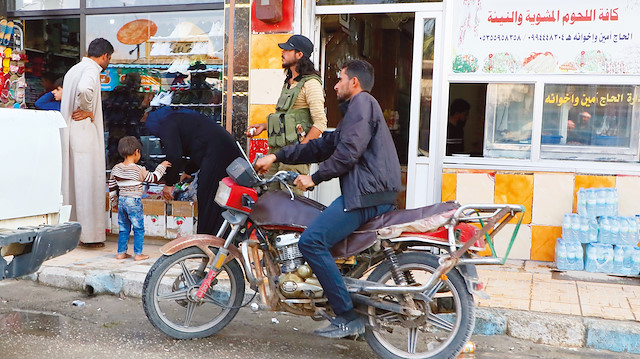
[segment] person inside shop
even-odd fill
[[[320,282],[336,316],[328,327],[314,331],[322,337],[337,338],[362,334],[366,327],[355,310],[341,274],[329,249],[372,218],[392,210],[401,187],[400,164],[392,137],[379,104],[370,94],[374,81],[373,67],[366,61],[354,59],[343,63],[337,83],[334,87],[344,117],[335,130],[309,142],[284,147],[279,152],[260,158],[254,166],[259,173],[266,173],[274,162],[282,162],[291,164],[321,162],[319,169],[312,176],[299,174],[294,183],[300,190],[305,190],[336,177],[340,178],[342,194],[315,219],[303,233],[298,244],[300,250]]]
[[[40,81],[45,93],[53,91],[56,87],[55,84],[57,80],[61,77],[61,75],[51,72],[44,72],[41,77]]]
[[[61,100],[63,92],[63,78],[58,78],[54,84],[54,89],[46,93],[39,98],[34,104],[37,110],[55,110],[60,111],[61,105]]]
[[[215,203],[214,198],[220,181],[227,176],[226,171],[227,166],[235,159],[242,156],[232,135],[221,126],[210,120],[205,115],[190,109],[166,107],[157,108],[151,107],[145,111],[144,122],[149,133],[160,138],[167,159],[172,165],[166,172],[162,198],[168,201],[173,199],[173,192],[174,186],[180,179],[180,172],[186,173],[188,164],[190,172],[199,170],[197,191],[198,211],[197,233],[215,235],[223,222],[221,207]],[[189,162],[185,160],[187,156],[191,158]]]
[[[591,116],[588,112],[584,111],[578,115],[577,121],[569,120],[567,122],[567,139],[566,143],[572,145],[590,145],[592,132]]]
[[[267,116],[267,122],[250,125],[245,134],[249,137],[255,137],[269,128],[268,138],[269,148],[269,153],[275,153],[285,146],[298,143],[306,143],[310,140],[318,138],[327,127],[327,120],[324,108],[324,92],[320,75],[310,58],[313,51],[313,44],[307,37],[300,35],[293,35],[285,42],[278,45],[281,49],[282,65],[286,76],[276,108],[276,112]],[[267,177],[274,175],[277,171],[284,170],[305,174],[309,174],[309,164],[292,165],[278,164],[267,173]],[[270,189],[276,189],[280,187],[280,183],[274,183]],[[301,195],[303,191],[295,190],[297,194]],[[295,122],[290,126],[286,125],[290,121]],[[295,134],[290,132],[295,128]]]
[[[464,134],[464,128],[469,116],[470,108],[470,104],[466,101],[460,98],[457,98],[452,101],[449,108],[449,113],[447,127],[446,155],[449,156],[455,154],[460,154],[465,153]]]
[[[79,222],[82,226],[80,245],[89,248],[102,248],[106,239],[105,209],[106,205],[105,186],[106,179],[105,172],[106,168],[101,93],[100,73],[108,67],[114,49],[111,43],[102,37],[91,41],[87,49],[87,56],[69,70],[64,77],[63,88],[64,92],[61,101],[61,113],[67,125],[61,132],[62,142],[62,189],[64,204],[72,205],[70,220]]]

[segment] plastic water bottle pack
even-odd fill
[[[579,188],[577,195],[577,211],[579,215],[593,218],[603,216],[617,216],[618,212],[618,193],[616,188]]]
[[[598,224],[596,220],[585,216],[580,216],[576,214],[568,213],[564,215],[562,223],[562,239],[568,242],[574,242],[587,243],[596,242],[598,239]]]
[[[609,244],[597,243],[591,243],[586,245],[586,255],[584,269],[589,272],[609,273],[613,273],[614,265],[614,253],[613,246]]]
[[[556,267],[560,270],[584,270],[584,258],[582,245],[578,242],[568,242],[559,237],[556,241],[555,251]]]
[[[638,275],[640,272],[640,250],[637,246],[625,245],[616,245],[614,248],[614,256],[613,273],[621,275]]]
[[[627,245],[635,246],[638,244],[639,236],[638,232],[639,228],[635,218],[631,217],[611,216],[612,217],[606,216],[598,218],[598,233],[597,242],[608,244]]]

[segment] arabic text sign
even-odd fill
[[[631,106],[635,103],[640,103],[640,97],[630,92],[624,93],[619,92],[617,93],[606,93],[603,95],[596,94],[596,96],[584,93],[580,94],[566,93],[562,94],[558,93],[551,93],[547,95],[544,102],[547,104],[554,104],[560,107],[567,103],[575,107],[580,107],[578,106],[586,107],[597,106],[604,107],[610,104],[626,103]]]
[[[640,34],[636,27],[640,14],[640,6],[633,1],[615,0],[608,1],[604,7],[601,1],[567,2],[540,0],[534,4],[501,0],[457,0],[454,21],[454,48],[452,71],[458,73],[581,73],[640,74]]]

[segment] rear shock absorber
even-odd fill
[[[407,280],[404,274],[400,271],[398,259],[393,249],[389,247],[384,247],[383,251],[389,261],[391,265],[391,270],[394,281],[397,285],[407,285]]]

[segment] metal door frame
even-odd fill
[[[443,11],[423,11],[415,13],[414,48],[413,53],[411,109],[409,137],[407,183],[407,208],[414,208],[440,201],[442,169],[442,158],[443,158],[440,132],[446,122],[440,121],[446,114],[441,105],[443,99],[449,96],[442,94],[443,68]],[[423,43],[424,37],[424,23],[425,19],[435,19],[435,34],[433,72],[432,95],[430,121],[429,156],[418,156],[418,150],[421,92]]]

